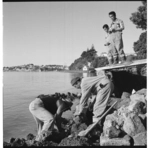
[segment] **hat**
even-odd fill
[[[72,86],[78,81],[82,78],[78,77],[75,77],[77,78],[73,78],[71,81]]]

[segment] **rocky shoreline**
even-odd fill
[[[86,146],[140,146],[147,146],[147,130],[146,132],[147,127],[146,123],[147,117],[146,107],[147,107],[147,89],[142,89],[131,95],[127,93],[123,93],[122,97],[120,99],[116,98],[111,98],[107,108],[113,104],[117,99],[118,102],[102,121],[96,128],[85,137],[79,137],[77,134],[81,131],[86,129],[89,124],[91,124],[90,119],[92,115],[88,110],[88,119],[82,124],[77,118],[75,122],[71,119],[62,118],[62,124],[61,124],[63,131],[60,133],[54,131],[42,142],[38,142],[34,140],[36,136],[31,133],[26,136],[26,139],[15,138],[11,138],[9,142],[4,142],[4,147],[11,146],[11,147],[30,146]],[[76,100],[72,108],[72,112],[74,112],[75,106],[80,102]],[[69,137],[69,135],[73,135]]]
[[[71,109],[72,117],[71,119],[65,118],[66,111],[62,118],[62,122],[61,126],[63,130],[59,133],[53,130],[49,135],[44,141],[40,142],[35,141],[35,135],[31,133],[27,135],[25,139],[21,138],[11,138],[9,142],[4,142],[3,145],[5,147],[28,147],[35,146],[33,147],[66,146],[143,146],[147,147],[147,90],[148,89],[144,88],[130,94],[124,91],[121,98],[117,98],[113,97],[109,100],[106,110],[117,100],[117,103],[108,113],[94,129],[85,137],[79,137],[78,134],[81,131],[86,129],[92,122],[92,112],[88,110],[87,113],[87,117],[84,122],[77,118],[73,121],[73,113],[75,112],[75,108],[79,102],[80,95],[75,94],[71,93],[65,94],[58,94],[64,97],[69,97],[73,100],[73,105]]]

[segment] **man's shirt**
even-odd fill
[[[123,28],[122,29],[121,31],[118,32],[122,32],[122,31],[125,27],[124,26],[124,22],[121,20],[116,18],[116,20],[112,22],[110,28],[115,29]],[[114,31],[112,32],[116,32],[118,31]]]

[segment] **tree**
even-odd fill
[[[131,14],[132,16],[131,15],[130,19],[136,26],[136,28],[141,28],[139,29],[146,30],[147,28],[147,2],[146,1],[142,1],[142,3],[143,5],[138,7],[138,12],[135,12]]]
[[[134,51],[138,53],[137,54],[138,59],[145,59],[147,55],[147,32],[145,32],[141,34],[138,41],[136,42],[134,42]]]
[[[107,57],[99,57],[95,58],[96,59],[92,62],[91,66],[95,68],[100,67],[106,66],[108,64],[108,60]]]
[[[146,1],[142,1],[142,6],[139,6],[138,8],[138,12],[135,12],[131,14],[132,16],[131,15],[130,20],[137,26],[135,27],[143,30],[146,30],[147,28],[147,3]],[[142,59],[147,57],[147,31],[146,31],[142,33],[141,34],[138,41],[134,42],[133,46],[135,52],[137,52],[137,59]]]
[[[82,70],[82,68],[86,65],[87,65],[88,62],[92,63],[95,59],[97,56],[97,52],[94,47],[94,45],[92,45],[90,49],[88,47],[86,51],[83,51],[80,57],[73,62],[75,63],[72,63],[69,67],[70,70]]]

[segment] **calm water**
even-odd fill
[[[71,73],[51,72],[4,72],[3,77],[3,121],[4,141],[8,141],[12,137],[17,138],[22,137],[20,138],[25,138],[28,133],[31,133],[36,134],[36,127],[35,122],[28,108],[30,102],[37,96],[41,94],[52,94],[56,92],[73,92],[76,90],[71,86],[70,82],[72,77],[73,77],[80,74]]]

